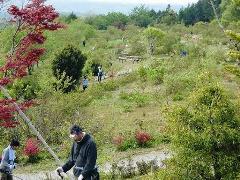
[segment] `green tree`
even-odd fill
[[[82,74],[82,70],[87,59],[86,56],[83,55],[80,50],[75,47],[71,45],[68,45],[67,47],[63,49],[60,53],[56,55],[55,59],[53,60],[52,67],[53,73],[54,75],[57,79],[62,81],[62,91],[66,93],[71,91],[74,90],[76,85],[77,85]],[[67,79],[69,79],[70,77],[70,84],[66,87],[64,87],[64,84]],[[64,78],[63,76],[64,73]]]
[[[96,29],[93,27],[89,25],[86,25],[84,30],[84,34],[83,32],[85,40],[87,40],[96,36]]]
[[[143,5],[142,5],[138,7],[135,7],[130,14],[130,17],[134,23],[136,25],[140,27],[146,27],[153,22],[153,19],[151,11]]]
[[[226,31],[226,32],[231,38],[231,39],[234,43],[234,45],[229,52],[229,56],[238,61],[239,64],[240,62],[240,33],[237,33],[233,31],[228,30],[230,31]],[[239,13],[240,11],[240,0],[234,0],[232,1],[232,5],[233,5],[235,9],[239,9]],[[239,17],[240,19],[240,14]]]
[[[238,22],[240,19],[240,9],[238,3],[240,2],[237,0],[236,1],[232,0],[233,1],[223,1],[221,5],[223,13],[222,16],[222,20],[224,24],[229,24],[231,22]]]
[[[196,19],[197,19],[196,16],[195,7],[194,9],[195,5],[193,4],[191,5],[187,5],[189,6],[183,9],[180,9],[179,14],[179,21],[183,22],[184,24],[188,26],[189,25],[193,25],[197,22]]]
[[[156,47],[160,42],[163,38],[165,34],[163,31],[157,28],[152,27],[148,27],[145,31],[144,29],[144,32],[143,32],[146,37],[147,38],[150,51],[151,54],[153,54]]]
[[[125,27],[129,21],[129,20],[128,16],[120,12],[111,12],[113,13],[108,13],[106,17],[107,21],[109,25],[114,26],[119,29],[125,29]]]
[[[11,94],[14,94],[11,96],[18,98],[16,99],[29,100],[37,98],[38,92],[39,92],[41,88],[37,80],[32,78],[35,78],[30,76],[26,78],[14,83],[11,90]]]
[[[240,139],[239,132],[240,134],[239,107],[233,104],[221,88],[217,85],[208,85],[193,93],[190,98],[188,104],[174,107],[173,110],[168,112],[168,123],[172,140],[174,154],[174,158],[169,165],[169,170],[172,170],[169,175],[178,179],[208,179],[212,180],[229,179],[235,179],[240,171],[240,161],[239,157]]]
[[[93,26],[99,30],[106,30],[109,25],[107,19],[105,15],[98,15],[96,16],[92,16],[85,18],[85,23],[89,24]]]
[[[158,16],[157,12],[153,9],[151,9],[150,12],[150,17],[152,17],[154,21],[156,20]]]
[[[240,33],[237,33],[233,31],[228,30],[228,31],[225,32],[230,36],[232,41],[234,41],[234,45],[229,52],[229,56],[233,58],[234,60],[238,61],[239,64],[240,62]]]
[[[66,16],[64,20],[66,23],[70,23],[78,18],[77,17],[73,12],[71,13],[67,16]]]
[[[178,14],[172,9],[171,8],[170,4],[169,4],[166,9],[166,10],[161,12],[161,15],[158,20],[159,23],[163,23],[167,25],[169,25],[176,24],[178,19]]]
[[[209,0],[200,0],[196,3],[194,3],[185,8],[180,9],[179,14],[179,21],[184,23],[186,25],[192,25],[200,21],[207,22],[209,22],[214,19],[214,13],[210,3],[209,4]],[[216,8],[218,13],[220,12],[220,8],[221,0],[215,0],[213,1],[215,8]]]

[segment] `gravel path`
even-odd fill
[[[128,159],[124,159],[120,160],[117,164],[117,166],[126,167],[130,165],[135,168],[137,167],[137,163],[139,162],[143,162],[143,161],[147,163],[153,161],[154,161],[157,166],[160,167],[164,167],[164,165],[163,161],[170,158],[171,156],[172,155],[168,152],[160,151],[153,151],[146,154],[144,154],[136,155]],[[19,180],[19,178],[23,179],[24,180],[45,180],[60,179],[56,173],[57,172],[38,172],[40,173],[30,174],[16,174],[17,177],[14,177],[14,180]],[[98,169],[102,172],[108,173],[111,172],[112,168],[112,166],[110,163],[106,163],[106,164]],[[72,173],[69,173],[69,175],[72,175]]]

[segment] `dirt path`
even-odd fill
[[[170,158],[171,156],[169,152],[161,151],[153,151],[146,154],[142,154],[136,155],[128,159],[124,159],[120,160],[117,164],[117,166],[126,167],[130,165],[132,166],[130,167],[136,168],[137,166],[137,162],[144,162],[148,163],[152,161],[154,161],[159,168],[164,167],[164,165],[163,161]],[[19,178],[23,179],[24,180],[45,180],[60,179],[56,173],[57,172],[38,172],[40,173],[28,174],[16,174],[17,177],[14,177],[14,180],[19,180]],[[112,166],[110,163],[106,163],[105,165],[99,168],[100,172],[103,172],[108,173],[112,171]],[[69,173],[69,175],[72,175],[72,173]]]

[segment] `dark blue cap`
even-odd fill
[[[20,142],[16,139],[12,139],[10,145],[11,146],[15,146],[16,147],[20,146]]]
[[[77,125],[73,125],[70,130],[70,134],[80,134],[78,133],[82,132],[82,128],[81,128]]]

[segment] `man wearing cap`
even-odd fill
[[[72,146],[70,156],[68,160],[62,167],[59,167],[55,170],[60,173],[65,172],[69,171],[73,166],[73,173],[76,179],[77,180],[99,180],[99,176],[98,169],[96,165],[97,154],[97,150],[96,145],[91,136],[82,131],[82,130],[79,126],[75,125],[70,129],[70,138],[74,140],[74,142]]]
[[[15,167],[15,157],[16,159],[15,152],[16,148],[20,146],[19,140],[13,139],[10,144],[7,148],[3,150],[3,152],[0,165],[0,180],[11,180],[13,179],[12,172]]]

